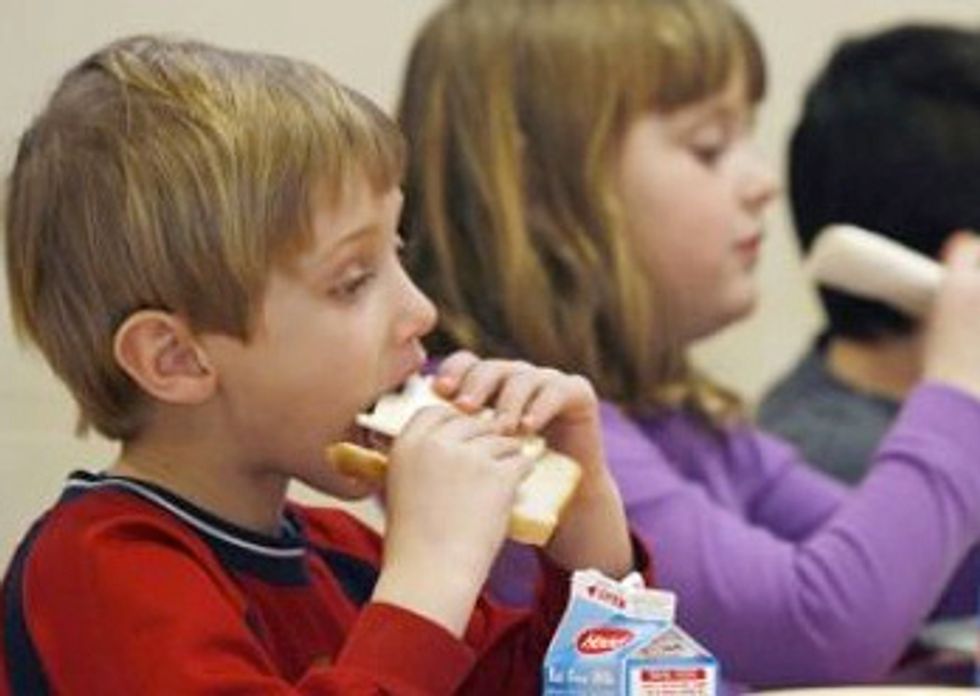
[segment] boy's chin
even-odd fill
[[[320,470],[299,478],[305,485],[317,492],[327,496],[346,501],[355,501],[363,499],[378,493],[381,485],[358,478],[345,475],[335,470],[329,462],[324,461],[320,466]]]
[[[377,494],[382,490],[379,484],[367,482],[363,480],[352,477],[341,475],[343,480],[341,484],[332,486],[333,490],[321,490],[326,494],[347,501],[358,501]]]

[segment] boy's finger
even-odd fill
[[[479,438],[479,442],[474,441],[474,444],[479,444],[480,448],[485,448],[485,452],[495,459],[502,460],[519,455],[521,452],[523,444],[523,440],[519,438],[495,434],[491,434]]]
[[[954,248],[961,242],[969,239],[975,235],[976,233],[968,229],[958,229],[949,233],[941,246],[937,257],[943,262],[948,262],[952,253]]]
[[[494,406],[497,420],[504,432],[514,432],[519,426],[528,404],[542,387],[546,376],[541,371],[530,369],[518,371],[505,381]]]
[[[454,417],[444,420],[437,426],[441,436],[459,442],[466,442],[480,437],[497,434],[498,428],[491,420],[476,417],[456,411]]]
[[[949,246],[946,258],[947,266],[951,269],[980,269],[980,237],[966,232],[957,232],[953,242]]]
[[[534,460],[522,454],[514,454],[514,455],[503,457],[498,460],[502,471],[516,491],[516,487],[529,475],[534,465]]]
[[[434,385],[438,393],[444,396],[450,396],[455,393],[467,372],[479,362],[479,358],[470,351],[461,350],[454,353],[441,362],[435,376]]]
[[[497,360],[483,360],[472,366],[463,376],[453,400],[458,406],[464,410],[472,412],[488,404],[501,387],[504,380],[514,373],[516,363]]]
[[[437,428],[443,423],[459,415],[457,411],[448,405],[437,404],[423,407],[409,419],[402,431],[402,435],[411,431],[416,431],[425,432]]]
[[[530,404],[526,407],[524,415],[521,420],[521,426],[525,431],[536,432],[552,421],[566,406],[571,394],[569,381],[567,377],[563,375],[550,380],[539,390]]]

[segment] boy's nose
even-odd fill
[[[400,315],[400,328],[398,338],[400,342],[422,337],[432,331],[436,324],[438,316],[437,310],[434,304],[408,276],[403,270],[405,296],[403,302],[403,311]]]

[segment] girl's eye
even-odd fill
[[[701,145],[697,144],[692,145],[690,149],[693,154],[699,161],[708,166],[715,166],[727,150],[727,145],[723,143],[717,144],[705,144]]]

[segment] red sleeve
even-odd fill
[[[507,608],[491,601],[484,594],[478,601],[462,642],[456,641],[448,632],[409,612],[384,604],[369,604],[361,614],[357,627],[348,638],[345,648],[346,663],[369,673],[391,667],[391,660],[403,663],[404,673],[427,672],[430,679],[440,674],[445,681],[445,692],[472,694],[539,694],[541,682],[540,674],[544,655],[565,608],[570,587],[570,575],[539,553],[541,573],[537,601],[532,610]],[[359,522],[347,515],[338,519],[336,511],[303,509],[312,539],[358,556],[371,563],[379,563],[380,547],[374,545],[378,537],[365,538],[365,530]],[[462,657],[456,651],[463,649],[470,659],[466,682],[450,681],[462,672],[446,667]],[[423,633],[410,627],[412,621],[443,633],[443,641],[435,642],[431,633]],[[406,630],[379,632],[375,629],[396,621]],[[406,693],[402,687],[395,693]]]
[[[6,647],[4,643],[4,632],[0,630],[0,696],[7,696],[9,693],[9,686],[10,682],[6,665]],[[4,588],[0,585],[0,592],[2,592]]]
[[[544,560],[542,590],[534,613],[505,610],[481,598],[462,642],[443,628],[404,609],[381,603],[368,603],[356,617],[333,664],[313,664],[295,684],[282,679],[265,648],[244,620],[246,605],[240,590],[199,538],[166,516],[135,511],[105,520],[52,520],[32,549],[26,565],[23,588],[29,631],[55,693],[96,693],[108,696],[138,694],[440,694],[461,691],[473,694],[538,694],[542,659],[567,602],[569,575]],[[365,532],[359,527],[335,527],[370,558],[378,547],[376,535],[360,539]]]
[[[465,678],[473,665],[473,651],[440,627],[406,611],[382,605],[368,605],[357,618],[344,648],[333,665],[313,665],[298,683],[291,684],[279,677],[268,655],[243,620],[243,601],[236,587],[191,535],[150,517],[132,516],[85,528],[84,536],[52,526],[33,550],[26,569],[24,602],[29,608],[29,629],[55,693],[98,693],[106,696],[140,694],[316,694],[449,693]],[[408,654],[399,654],[410,640],[423,647],[414,663]]]

